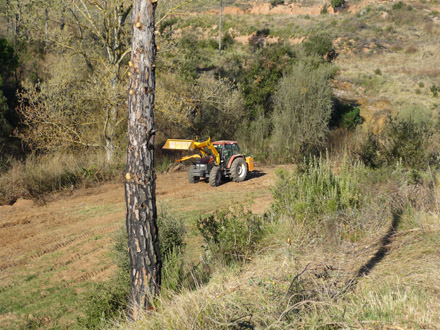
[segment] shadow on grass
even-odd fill
[[[375,266],[381,261],[382,261],[387,254],[390,248],[390,244],[392,241],[392,237],[397,231],[398,226],[401,220],[402,210],[393,211],[392,216],[393,220],[387,232],[382,238],[380,242],[380,247],[373,257],[359,269],[356,276],[357,278],[368,275]]]
[[[346,284],[344,288],[341,293],[345,293],[349,291],[355,287],[357,283],[359,278],[366,276],[372,271],[375,266],[385,258],[388,253],[390,249],[390,245],[392,242],[393,235],[397,232],[398,227],[401,221],[402,209],[392,211],[392,222],[390,226],[385,235],[381,238],[380,242],[380,246],[376,253],[363,265],[359,269],[353,277]]]

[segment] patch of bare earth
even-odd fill
[[[29,278],[38,278],[34,285],[39,285],[41,290],[41,300],[52,300],[50,287],[72,288],[81,291],[84,284],[108,280],[116,268],[110,254],[115,232],[125,225],[125,206],[123,184],[106,184],[98,187],[74,191],[70,196],[62,195],[43,206],[39,206],[28,200],[18,200],[13,206],[0,206],[0,296],[6,297],[23,285],[32,285]],[[244,202],[255,197],[255,202],[251,209],[257,213],[262,213],[271,201],[269,189],[275,178],[275,167],[264,167],[250,176],[248,180],[239,184],[229,181],[216,188],[210,187],[207,182],[202,181],[197,184],[188,184],[186,171],[163,174],[157,176],[157,195],[158,203],[181,215],[187,212],[210,212],[219,207],[226,207],[235,201]],[[0,317],[0,328],[10,325],[11,320],[25,319],[26,315],[20,315],[9,311]],[[51,278],[50,283],[43,279]]]

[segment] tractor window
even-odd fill
[[[240,154],[240,149],[238,145],[239,144],[234,144],[232,145],[233,155]]]
[[[225,144],[224,147],[223,158],[226,165],[228,163],[230,158],[233,154],[233,152],[232,145],[229,145]]]

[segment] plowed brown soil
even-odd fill
[[[112,183],[93,188],[76,190],[69,195],[61,194],[52,201],[42,206],[35,205],[32,201],[18,200],[13,206],[0,206],[0,312],[0,328],[17,328],[36,319],[36,315],[49,326],[55,322],[63,327],[73,323],[74,318],[68,316],[76,314],[81,298],[81,292],[85,291],[90,283],[108,279],[115,269],[110,253],[113,242],[114,233],[125,224],[125,206],[123,185]],[[213,211],[218,208],[228,206],[235,201],[244,202],[253,198],[254,203],[251,207],[254,212],[261,214],[271,201],[269,188],[275,177],[275,167],[263,167],[250,176],[248,180],[239,184],[228,181],[215,188],[203,181],[196,184],[188,184],[186,171],[157,175],[157,196],[159,208],[165,208],[185,220],[192,216]],[[190,243],[187,249],[197,249],[197,243]],[[57,295],[71,298],[64,302]]]

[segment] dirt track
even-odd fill
[[[86,284],[107,279],[115,267],[109,253],[112,243],[113,234],[124,225],[125,217],[124,193],[122,184],[106,184],[98,187],[74,191],[69,195],[65,193],[55,197],[56,199],[42,206],[35,205],[32,201],[20,200],[12,206],[0,206],[0,308],[6,309],[10,313],[0,313],[0,329],[19,322],[25,315],[38,312],[38,305],[45,299],[52,300],[51,291],[72,290],[63,294],[81,294]],[[218,208],[227,206],[233,201],[245,201],[252,198],[255,202],[252,207],[253,212],[260,213],[270,204],[269,187],[275,179],[275,168],[264,167],[243,183],[226,182],[218,187],[212,189],[206,181],[190,185],[187,181],[186,171],[167,174],[159,174],[157,180],[158,206],[169,210],[185,219],[190,215],[213,211]],[[75,305],[63,306],[64,314],[75,313]],[[11,300],[14,307],[5,306]],[[68,316],[65,323],[70,323]]]

